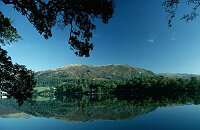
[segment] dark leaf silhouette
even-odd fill
[[[69,25],[70,27],[70,34],[68,44],[69,42],[70,46],[74,51],[76,55],[81,56],[90,57],[90,51],[93,50],[93,44],[89,41],[93,36],[92,32],[96,27],[94,23],[93,23],[95,19],[99,19],[104,23],[108,23],[109,19],[112,18],[114,11],[114,0],[50,0],[46,2],[42,0],[2,0],[6,4],[12,4],[15,9],[23,15],[26,16],[30,23],[33,24],[37,31],[47,39],[52,36],[52,28],[59,24],[63,28]]]
[[[29,70],[24,66],[16,64],[14,65],[12,64],[11,59],[8,55],[7,57],[7,52],[1,48],[0,49],[0,90],[7,92],[9,97],[14,97],[20,105],[29,98],[33,97],[32,96],[33,88],[34,88],[36,83],[34,79],[34,72],[30,70]]]
[[[35,86],[34,74],[33,71],[29,70],[24,66],[16,64],[13,64],[10,57],[7,55],[7,51],[1,48],[1,46],[0,47],[0,91],[4,91],[7,92],[8,95],[7,96],[15,98],[19,104],[20,105],[22,105],[23,102],[32,96],[33,87]],[[16,41],[20,39],[20,37],[17,32],[15,28],[13,27],[10,19],[5,17],[3,14],[3,13],[0,12],[0,45],[2,45],[8,44],[14,41]]]
[[[185,19],[186,21],[187,22],[195,19],[199,16],[198,15],[197,11],[200,5],[200,1],[198,0],[165,0],[165,3],[164,1],[163,5],[165,8],[165,12],[167,13],[168,25],[170,27],[172,27],[172,22],[176,15],[176,14],[178,7],[178,6],[182,5],[186,5],[190,10],[190,12],[188,13],[183,14],[182,18],[180,19]]]

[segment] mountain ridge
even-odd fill
[[[192,77],[197,77],[195,78],[200,79],[200,75],[199,74],[195,74],[183,73],[157,73],[158,76],[162,76],[172,78],[177,78],[190,79]]]
[[[146,75],[151,76],[155,74],[152,71],[141,68],[134,67],[126,64],[114,64],[98,65],[94,65],[76,64],[72,64],[70,65],[64,66],[53,70],[39,71],[35,73],[36,77],[37,77],[43,74],[53,73],[55,73],[50,75],[54,76],[52,75],[56,76],[56,74],[63,74],[62,77],[66,76],[67,77],[71,76],[73,78],[103,78],[107,79],[120,78],[129,78],[141,75]]]
[[[172,78],[178,78],[189,79],[192,77],[196,77],[199,79],[200,79],[200,75],[195,74],[179,73],[155,73],[149,70],[132,66],[127,64],[114,64],[96,65],[76,64],[72,64],[60,67],[59,67],[55,69],[48,70],[35,72],[35,76],[36,80],[40,82],[42,81],[46,82],[52,80],[57,81],[55,80],[71,79],[79,79],[83,78],[88,79],[120,79],[133,78],[139,76],[162,76]]]

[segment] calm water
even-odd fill
[[[143,99],[132,99],[128,101],[119,99],[115,97],[95,99],[90,97],[69,98],[65,97],[55,99],[43,98],[39,97],[40,100],[29,103],[29,102],[20,107],[18,107],[14,100],[8,99],[0,99],[0,122],[1,130],[69,130],[100,130],[104,129],[111,130],[121,130],[125,129],[132,130],[175,130],[179,129],[184,130],[200,130],[200,105],[193,105],[198,103],[197,96],[190,96],[182,95],[177,97],[168,97],[154,98],[150,97]]]

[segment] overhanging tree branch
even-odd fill
[[[72,28],[70,31],[70,36],[68,42],[73,49],[76,55],[80,56],[84,56],[86,57],[90,56],[90,52],[93,48],[93,44],[89,41],[92,37],[92,31],[96,29],[96,27],[93,23],[93,20],[98,19],[104,23],[108,23],[109,19],[112,18],[114,11],[114,0],[50,0],[46,3],[42,0],[2,0],[6,4],[12,4],[15,9],[23,15],[26,16],[30,23],[33,24],[37,31],[47,39],[52,36],[52,28],[58,24],[57,18],[62,18],[62,26],[68,26],[69,24]],[[73,27],[71,25],[74,24]],[[73,23],[70,22],[73,21]]]

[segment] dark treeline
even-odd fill
[[[149,94],[158,92],[163,94],[168,93],[174,91],[185,92],[200,91],[200,81],[195,77],[190,78],[192,79],[171,78],[160,76],[154,76],[150,77],[146,76],[140,76],[142,77],[137,77],[128,79],[114,80],[98,79],[92,80],[86,79],[66,80],[54,86],[55,87],[57,88],[57,93],[62,94],[67,94],[69,95],[78,93],[89,94],[96,94],[94,93],[103,94],[130,94],[134,93],[139,95],[144,94]]]
[[[115,92],[119,93],[128,93],[137,92],[137,93],[141,92],[150,93],[155,92],[159,92],[164,94],[173,91],[188,91],[186,92],[195,91],[199,91],[200,89],[200,81],[195,77],[191,77],[191,79],[172,78],[165,77],[161,76],[155,76],[153,77],[139,77],[125,80],[123,84],[119,84],[116,88]]]

